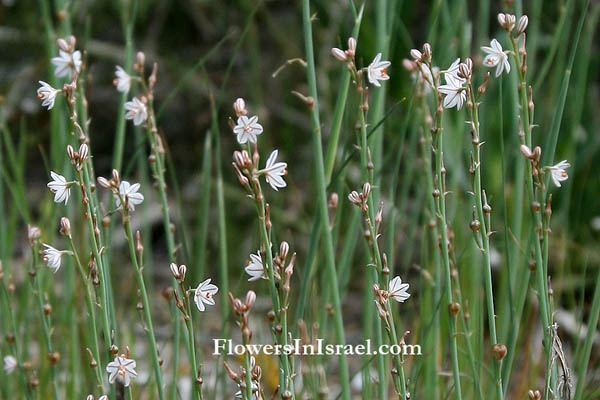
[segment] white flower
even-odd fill
[[[127,181],[122,181],[119,185],[119,195],[115,194],[115,199],[117,208],[121,209],[121,198],[127,205],[129,211],[135,211],[135,206],[140,204],[144,201],[144,196],[140,193],[138,191],[140,187],[140,183],[131,184]]]
[[[9,375],[17,368],[18,364],[18,363],[15,357],[11,355],[6,355],[3,360],[4,364],[3,368],[6,374]]]
[[[114,81],[118,91],[123,93],[127,93],[130,89],[131,83],[131,76],[120,66],[116,66],[116,70],[115,73],[116,77]]]
[[[210,305],[215,305],[214,296],[218,291],[218,287],[215,285],[210,283],[211,279],[210,278],[200,283],[196,289],[194,295],[194,300],[196,305],[200,312],[203,312],[205,309],[205,304]]]
[[[436,78],[439,73],[439,68],[434,66],[432,71],[427,64],[419,63],[418,68],[412,76],[418,81],[421,79],[426,83],[424,87],[424,93],[427,94],[431,92],[431,88],[434,86],[434,82]]]
[[[446,82],[455,86],[462,86],[466,81],[466,79],[458,76],[460,62],[460,58],[457,58],[451,65],[448,69],[444,71],[444,77]]]
[[[70,196],[70,188],[72,183],[66,181],[65,177],[52,171],[50,173],[53,180],[48,183],[47,186],[54,195],[54,202],[59,203],[64,202],[65,206],[66,205]]]
[[[568,175],[566,171],[571,165],[566,160],[562,160],[562,161],[551,167],[547,167],[550,171],[552,179],[554,183],[557,187],[561,187],[561,182],[568,179]]]
[[[256,143],[257,139],[257,135],[259,135],[263,132],[263,128],[258,122],[258,116],[253,116],[250,118],[242,114],[239,118],[238,116],[237,125],[232,129],[237,136],[237,140],[239,144],[244,144],[248,142],[252,143]]]
[[[127,388],[130,384],[131,380],[137,377],[137,372],[135,371],[136,365],[136,360],[126,358],[125,355],[120,355],[115,358],[113,362],[108,363],[106,370],[109,375],[109,383],[114,383],[117,379]]]
[[[265,272],[264,267],[261,256],[260,257],[260,251],[255,254],[250,254],[250,260],[248,264],[245,268],[246,273],[251,276],[247,281],[255,281],[261,279],[267,279]]]
[[[397,276],[389,282],[388,289],[388,296],[391,297],[398,302],[402,303],[410,297],[410,294],[408,293],[409,283],[402,283],[401,277]]]
[[[73,75],[80,72],[81,67],[82,63],[81,55],[80,51],[75,51],[71,53],[61,50],[59,50],[59,56],[52,58],[51,62],[55,65],[55,76],[60,78],[63,77],[67,77],[68,79],[72,79]]]
[[[146,105],[135,96],[131,101],[125,103],[124,106],[127,111],[125,117],[128,120],[133,120],[134,125],[138,126],[147,120],[148,116]]]
[[[452,79],[446,81],[447,85],[443,85],[438,88],[439,92],[440,92],[446,95],[443,101],[444,108],[450,108],[457,107],[460,111],[466,99],[466,92],[465,88],[459,82]]]
[[[278,191],[278,188],[282,188],[287,186],[287,185],[283,178],[287,173],[287,163],[283,162],[275,162],[278,155],[278,150],[274,150],[271,154],[267,160],[266,167],[261,171],[265,176],[266,181],[274,190]]]
[[[367,69],[368,79],[370,83],[378,87],[382,86],[379,81],[387,80],[391,77],[387,74],[387,69],[391,65],[391,61],[381,61],[381,53],[378,53],[375,58],[372,62]]]
[[[487,54],[484,59],[483,64],[488,67],[496,67],[496,77],[499,77],[506,68],[506,73],[510,73],[510,64],[508,59],[508,55],[509,51],[503,51],[503,50],[500,44],[496,39],[492,39],[491,44],[490,42],[491,47],[484,46],[480,48]]]
[[[37,91],[38,99],[42,101],[42,106],[47,107],[48,110],[52,109],[54,105],[55,100],[58,93],[60,93],[60,90],[54,88],[47,83],[43,81],[39,81],[41,87]]]
[[[57,249],[47,244],[42,244],[46,248],[43,252],[43,260],[52,271],[54,274],[58,271],[60,267],[63,254],[66,254],[66,252]]]

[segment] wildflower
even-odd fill
[[[254,399],[260,399],[259,387],[257,383],[253,381],[251,381],[251,385],[252,397]],[[236,399],[242,399],[243,397],[240,385],[238,383],[238,387],[240,387],[240,391],[239,389],[234,395]]]
[[[215,302],[213,298],[218,291],[218,287],[215,285],[210,283],[211,279],[210,278],[200,283],[196,289],[194,295],[194,300],[196,305],[200,312],[203,312],[205,309],[205,304],[214,306]]]
[[[81,51],[67,52],[63,50],[59,50],[59,56],[52,58],[51,62],[55,67],[55,76],[59,78],[66,77],[70,80],[76,74],[80,72],[82,63],[81,55]]]
[[[126,93],[130,90],[131,82],[131,76],[120,66],[116,66],[116,70],[115,73],[116,77],[113,82],[119,92]]]
[[[140,193],[138,191],[140,187],[140,183],[131,184],[127,181],[122,181],[119,185],[118,190],[119,188],[118,196],[115,192],[116,207],[120,209],[121,207],[121,200],[123,200],[127,206],[129,211],[135,211],[135,206],[140,204],[144,201],[144,196]]]
[[[338,48],[332,48],[331,51],[332,55],[337,59],[344,62],[347,61],[347,57],[346,52]]]
[[[39,81],[41,87],[37,91],[38,99],[42,101],[42,106],[47,107],[48,110],[52,109],[54,105],[55,100],[58,93],[60,93],[60,90],[54,88],[47,83],[43,81]]]
[[[247,115],[247,112],[245,104],[245,100],[242,98],[237,98],[233,105],[234,110],[237,116]]]
[[[443,85],[438,88],[439,92],[440,92],[446,95],[443,101],[444,108],[450,108],[457,107],[460,111],[466,99],[466,93],[465,89],[459,81],[456,81],[452,79],[446,81],[446,85]]]
[[[275,162],[278,155],[278,150],[274,150],[270,155],[267,161],[265,169],[261,171],[265,176],[266,181],[276,192],[280,188],[286,187],[287,185],[283,178],[287,173],[287,163],[283,162]]]
[[[444,71],[444,77],[446,82],[454,85],[455,86],[462,86],[467,80],[459,76],[460,58],[457,58],[451,65],[448,69]]]
[[[258,134],[259,135],[263,132],[263,128],[258,122],[258,116],[253,116],[249,118],[244,115],[240,115],[237,121],[237,125],[232,129],[237,136],[237,140],[239,144],[244,144],[248,142],[252,143],[256,143]]]
[[[566,160],[562,160],[562,161],[553,166],[547,167],[550,171],[552,179],[554,183],[557,187],[561,187],[561,182],[568,179],[568,175],[566,171],[571,165]]]
[[[422,79],[426,82],[425,89],[425,93],[428,94],[431,90],[434,85],[435,77],[440,73],[439,68],[434,66],[433,71],[427,64],[419,63],[419,70],[417,73],[416,79]]]
[[[368,79],[370,83],[378,87],[382,86],[378,81],[389,80],[390,77],[387,73],[387,68],[391,65],[391,61],[381,61],[381,53],[378,53],[375,58],[372,62],[367,69]]]
[[[61,265],[62,256],[68,252],[62,251],[55,248],[45,243],[42,245],[46,248],[43,252],[43,260],[52,271],[54,274],[58,271]]]
[[[114,383],[118,379],[125,387],[129,386],[132,379],[137,377],[137,372],[135,371],[136,365],[136,360],[126,358],[124,354],[115,357],[114,361],[107,364],[106,370],[109,375],[109,383]]]
[[[492,39],[491,44],[490,42],[491,47],[486,46],[482,46],[481,49],[487,54],[484,59],[483,64],[488,67],[496,67],[496,77],[499,77],[506,68],[506,73],[510,73],[510,64],[508,59],[508,55],[509,51],[503,51],[502,47],[496,39]]]
[[[398,302],[402,303],[410,297],[410,294],[408,293],[409,283],[402,283],[401,277],[397,276],[389,282],[388,289],[388,296],[391,297]]]
[[[135,96],[131,101],[125,103],[124,106],[127,111],[125,117],[128,120],[133,120],[134,125],[138,126],[147,120],[148,116],[146,105]]]
[[[3,368],[6,374],[9,375],[16,369],[18,365],[17,361],[15,357],[11,355],[6,355],[3,360],[4,364]]]
[[[267,279],[265,272],[264,266],[259,252],[256,254],[250,254],[250,260],[248,264],[245,268],[246,273],[251,277],[247,281],[255,281],[261,279]]]
[[[66,181],[65,177],[52,171],[50,173],[53,180],[48,183],[47,186],[54,195],[54,202],[59,203],[64,202],[65,206],[66,205],[70,196],[70,188],[72,183]]]

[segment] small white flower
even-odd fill
[[[460,111],[466,99],[466,93],[465,89],[461,86],[455,86],[451,84],[447,84],[439,87],[440,92],[446,95],[444,99],[443,104],[444,108],[450,108],[457,107]]]
[[[62,251],[55,248],[47,244],[42,244],[46,248],[43,252],[43,260],[52,271],[54,274],[58,271],[61,265],[62,256],[68,252]]]
[[[136,360],[126,358],[124,354],[119,356],[115,357],[114,361],[107,364],[106,370],[109,375],[109,383],[113,384],[117,379],[126,387],[130,386],[131,380],[137,377],[137,372],[135,371],[136,365]]]
[[[70,196],[70,188],[72,183],[66,181],[65,177],[52,171],[50,173],[53,180],[48,183],[47,186],[54,195],[54,202],[59,203],[64,202],[65,206],[66,205]]]
[[[114,194],[115,199],[117,208],[121,209],[121,198],[127,205],[129,211],[135,211],[135,206],[140,204],[144,201],[144,196],[140,193],[138,191],[140,187],[140,183],[131,184],[127,181],[122,181],[119,185],[119,195]]]
[[[466,83],[466,79],[458,76],[460,62],[460,58],[457,58],[451,65],[448,69],[444,71],[444,77],[447,83],[457,87],[462,85]]]
[[[387,73],[387,69],[391,65],[391,61],[381,61],[381,53],[378,53],[375,58],[372,62],[367,69],[368,79],[370,83],[378,87],[382,86],[379,81],[389,80],[390,77]]]
[[[6,374],[9,375],[17,368],[18,364],[18,363],[15,357],[11,355],[6,355],[3,360],[4,364],[3,368]]]
[[[38,99],[42,101],[42,106],[47,107],[48,110],[52,109],[54,105],[55,100],[58,93],[60,93],[60,90],[54,88],[47,83],[43,81],[38,81],[41,86],[37,91]]]
[[[510,64],[508,59],[508,55],[509,51],[503,51],[502,47],[496,39],[492,39],[491,44],[490,42],[491,47],[485,46],[480,48],[487,54],[483,61],[483,65],[490,67],[496,67],[496,77],[500,76],[505,69],[507,73],[510,73]]]
[[[248,264],[245,268],[246,273],[251,277],[247,281],[255,281],[261,279],[267,279],[262,259],[260,255],[260,251],[258,251],[257,254],[250,254],[250,260]]]
[[[410,297],[410,294],[408,293],[409,283],[402,283],[401,277],[397,276],[389,282],[388,289],[388,296],[391,297],[398,302],[402,303]]]
[[[215,285],[210,283],[211,279],[210,278],[200,283],[196,289],[194,295],[194,300],[196,305],[200,312],[205,311],[205,304],[210,305],[215,305],[214,296],[218,291],[218,287]]]
[[[242,114],[239,118],[238,116],[237,125],[232,129],[237,136],[237,140],[239,144],[244,144],[248,142],[252,143],[256,143],[258,134],[259,135],[263,132],[263,128],[258,122],[258,116],[253,116],[249,118]]]
[[[131,82],[131,76],[120,66],[116,66],[116,70],[115,73],[116,77],[114,81],[116,87],[119,92],[126,93],[130,90]]]
[[[418,81],[422,79],[426,84],[424,86],[424,93],[426,94],[430,93],[435,81],[436,77],[440,73],[439,68],[434,66],[432,71],[427,64],[419,63],[418,68],[413,75],[413,79],[415,79]]]
[[[571,165],[566,160],[562,160],[562,161],[551,167],[547,167],[550,171],[552,179],[554,183],[557,187],[561,187],[561,182],[568,179],[568,175],[566,171]]]
[[[138,126],[145,122],[148,118],[148,114],[146,106],[143,102],[136,97],[135,96],[132,100],[125,103],[124,106],[127,111],[125,117],[128,120],[133,120],[134,125]]]
[[[81,55],[80,51],[75,51],[71,53],[61,50],[59,50],[59,56],[52,58],[51,62],[55,65],[55,76],[60,78],[62,77],[66,77],[71,80],[75,74],[80,72],[81,67],[82,63]]]
[[[287,163],[283,162],[276,162],[278,154],[278,150],[274,150],[271,154],[267,160],[266,167],[261,171],[265,176],[266,181],[274,190],[278,191],[278,188],[282,188],[287,186],[287,185],[283,178],[287,173]]]

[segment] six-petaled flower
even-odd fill
[[[256,143],[257,137],[259,135],[263,132],[263,128],[258,122],[258,116],[253,116],[249,118],[245,115],[240,115],[237,120],[237,125],[233,128],[233,132],[237,135],[237,140],[239,144],[244,144],[248,142],[252,143]]]
[[[50,269],[55,273],[60,269],[62,258],[63,255],[67,253],[66,251],[62,251],[55,248],[49,245],[44,243],[45,250],[43,250],[43,260]]]
[[[116,192],[114,195],[117,208],[121,208],[122,204],[122,200],[126,204],[129,211],[135,211],[135,206],[140,204],[144,201],[144,196],[137,191],[141,188],[139,183],[131,184],[127,181],[123,181],[119,184],[118,191],[118,195]]]
[[[113,384],[117,380],[121,383],[127,388],[130,384],[132,379],[137,378],[137,372],[135,371],[136,365],[136,360],[126,358],[124,354],[119,356],[115,357],[114,361],[107,364],[106,370],[109,375],[109,383]]]
[[[387,72],[387,70],[392,63],[389,61],[381,61],[382,54],[379,52],[371,63],[367,68],[367,74],[369,82],[375,86],[380,87],[381,85],[379,81],[389,80],[390,78]]]
[[[70,188],[73,183],[67,181],[65,177],[53,171],[50,172],[52,180],[46,185],[54,195],[54,202],[59,203],[64,202],[65,206],[66,205],[70,196]]]
[[[40,87],[37,92],[38,99],[42,101],[42,106],[47,107],[48,110],[52,109],[54,105],[57,94],[61,92],[60,90],[54,88],[47,83],[43,81],[39,81]]]
[[[400,277],[396,276],[389,282],[388,289],[388,297],[393,298],[396,302],[402,303],[410,297],[410,294],[408,293],[409,285],[408,283],[403,283]]]
[[[491,40],[490,47],[486,46],[482,46],[481,49],[487,54],[483,61],[483,65],[487,67],[496,67],[496,77],[500,76],[505,69],[507,73],[510,73],[510,64],[508,59],[508,55],[509,51],[503,51],[502,47],[496,39]]]
[[[568,179],[568,175],[566,169],[570,167],[570,162],[569,164],[567,160],[563,160],[553,166],[547,167],[551,174],[551,177],[554,183],[557,187],[561,187],[561,182],[562,182]]]
[[[194,293],[194,301],[199,311],[202,312],[206,309],[205,305],[215,305],[214,296],[218,291],[218,287],[215,285],[210,283],[211,279],[209,278],[199,284]]]
[[[124,93],[128,93],[130,89],[131,83],[131,76],[120,66],[116,66],[114,83],[118,91]]]
[[[138,126],[145,122],[148,117],[148,113],[146,105],[142,101],[135,96],[131,101],[126,102],[124,105],[126,111],[125,118],[128,120],[133,120],[134,125]]]
[[[288,186],[283,178],[287,173],[287,163],[283,162],[277,162],[278,150],[274,150],[270,155],[266,163],[266,167],[261,172],[264,174],[266,182],[276,191],[280,188]]]
[[[72,80],[72,77],[80,72],[82,63],[82,60],[80,51],[69,52],[61,50],[59,50],[59,56],[55,57],[51,59],[52,64],[56,67],[54,72],[55,76],[60,78],[65,77]]]

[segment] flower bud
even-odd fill
[[[282,241],[280,245],[280,254],[281,258],[286,259],[288,255],[289,251],[289,245],[286,241]]]
[[[245,102],[243,98],[237,98],[233,104],[233,107],[235,112],[238,117],[244,115],[248,114],[247,113]]]
[[[460,308],[460,304],[456,302],[452,302],[454,303],[449,304],[448,308],[451,315],[455,317],[459,312],[461,307]]]
[[[522,15],[524,16],[521,16],[518,22],[517,29],[517,36],[519,36],[524,33],[528,25],[528,16],[526,15]]]
[[[99,185],[103,187],[108,189],[112,187],[111,182],[107,179],[103,177],[98,177],[97,180]]]
[[[535,159],[535,155],[533,154],[528,146],[524,144],[523,143],[520,147],[520,151],[523,156],[527,159]]]
[[[420,61],[422,58],[422,54],[419,50],[415,49],[411,49],[410,52],[411,57],[416,61]]]
[[[363,198],[367,199],[369,195],[371,190],[371,186],[369,182],[365,182],[362,189],[362,194]]]
[[[338,60],[343,62],[347,61],[347,56],[346,52],[338,48],[332,48],[331,51],[332,55]]]
[[[426,61],[431,61],[432,56],[432,52],[431,47],[429,43],[425,43],[423,46],[423,59]]]
[[[33,242],[40,238],[41,232],[39,228],[35,226],[28,226],[28,238],[30,242]]]
[[[59,49],[66,52],[70,52],[71,50],[66,40],[62,38],[58,38],[57,41],[57,45]]]
[[[256,300],[256,293],[253,291],[251,290],[247,292],[245,300],[245,306],[249,308],[253,306]]]
[[[83,162],[86,161],[89,153],[89,148],[87,144],[83,143],[84,144],[81,144],[78,151],[79,157],[79,162]]]
[[[71,233],[71,228],[69,219],[66,217],[62,217],[60,221],[60,232],[63,236],[70,237]]]
[[[498,360],[501,360],[506,356],[507,352],[507,347],[503,344],[495,344],[492,348],[492,353],[494,357]]]
[[[77,156],[77,154],[74,149],[71,145],[68,145],[66,149],[68,158],[72,161],[76,160]]]
[[[145,63],[145,55],[143,52],[139,51],[136,56],[136,60],[137,62],[138,68],[143,68],[143,67]]]
[[[170,267],[171,272],[175,279],[179,279],[180,278],[180,274],[178,266],[174,263],[172,263],[171,262]]]
[[[357,42],[355,38],[351,37],[348,40],[348,47],[347,54],[352,57],[354,57],[356,50]]]
[[[113,181],[114,185],[118,186],[120,183],[120,179],[119,172],[115,169],[112,170]]]

